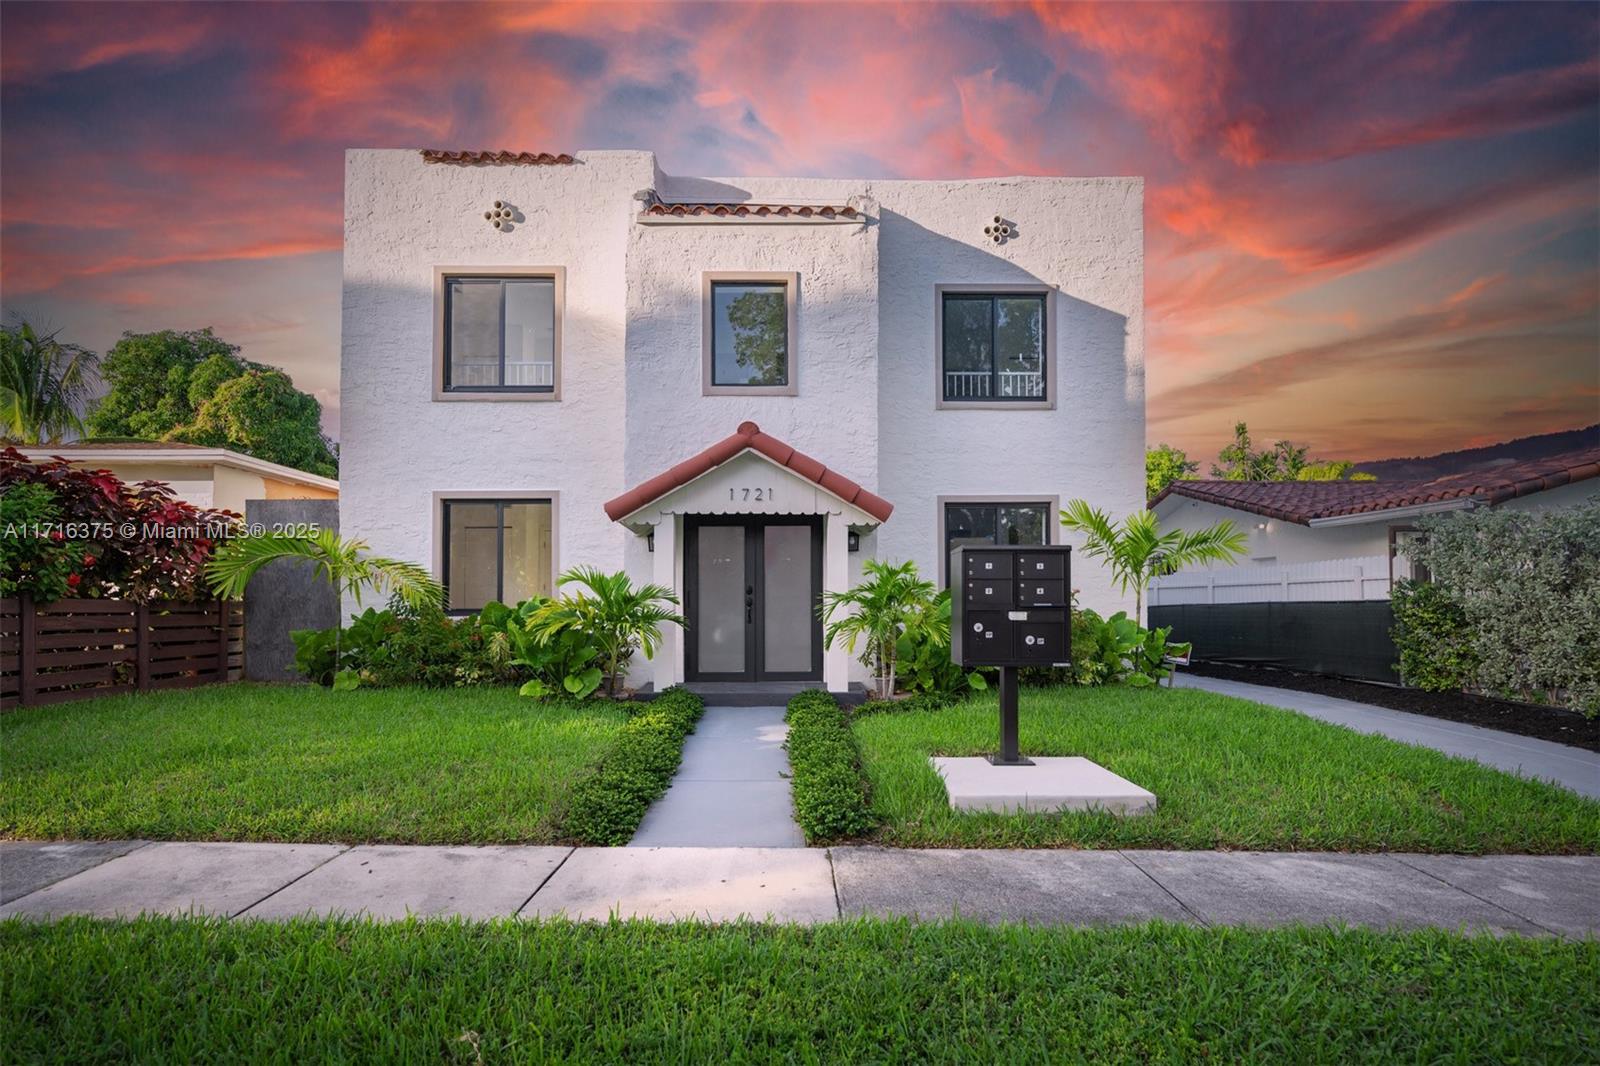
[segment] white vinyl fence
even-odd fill
[[[1308,602],[1388,600],[1390,592],[1389,558],[1379,555],[1287,565],[1243,565],[1214,569],[1187,570],[1151,581],[1148,603],[1150,607],[1195,604],[1228,604],[1270,602]]]

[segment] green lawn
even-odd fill
[[[1156,794],[1160,808],[1152,815],[1122,818],[1099,814],[958,814],[950,811],[941,780],[928,763],[928,755],[977,755],[997,748],[997,707],[994,694],[940,711],[874,714],[854,723],[883,843],[912,847],[1143,847],[1492,853],[1592,853],[1600,851],[1600,804],[1562,790],[1422,749],[1332,726],[1292,712],[1196,690],[1105,688],[1022,690],[1019,734],[1025,755],[1084,755]]]
[[[214,840],[464,843],[552,842],[563,801],[575,778],[597,762],[627,718],[625,708],[604,701],[548,705],[521,698],[512,689],[370,690],[336,693],[316,687],[234,684],[31,708],[0,716],[0,836],[22,838],[130,838]]]
[[[10,1060],[67,1062],[392,1061],[810,1062],[1289,1062],[1588,1061],[1600,1026],[1600,943],[1330,929],[1244,930],[1155,925],[1114,930],[864,921],[806,929],[795,926],[303,921],[289,924],[155,918],[116,924],[74,918],[55,924],[0,923],[8,986],[0,1009]]]

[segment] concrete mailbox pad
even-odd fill
[[[1029,766],[996,766],[984,757],[935,757],[930,760],[945,783],[952,809],[967,811],[985,811],[1006,813],[1098,810],[1123,815],[1144,813],[1156,809],[1156,795],[1083,757],[1035,757]]]

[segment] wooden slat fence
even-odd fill
[[[40,605],[25,597],[0,599],[0,705],[6,710],[126,692],[185,687],[237,679],[243,675],[243,608],[238,602],[162,603],[143,605],[120,600],[66,599]]]

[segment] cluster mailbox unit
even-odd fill
[[[949,572],[952,580],[951,659],[963,668],[998,667],[1000,672],[1001,751],[990,761],[997,765],[1032,765],[1018,753],[1016,668],[1066,666],[1070,661],[1070,546],[960,546],[952,552]]]

